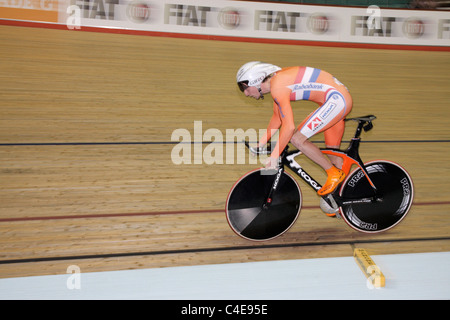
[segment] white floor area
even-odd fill
[[[211,265],[87,273],[61,274],[62,275],[0,279],[0,300],[15,299],[129,299],[188,300],[255,300],[330,299],[334,300],[351,299],[400,299],[404,300],[427,299],[450,300],[450,252],[432,253],[387,255],[370,256],[386,277],[386,285],[382,288],[373,288],[367,284],[366,278],[352,257],[293,260]]]

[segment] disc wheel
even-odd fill
[[[371,180],[377,188],[377,196],[378,200],[358,203],[343,204],[340,209],[342,216],[349,226],[356,230],[367,233],[375,233],[385,231],[393,227],[403,220],[409,211],[412,204],[414,192],[412,180],[408,173],[400,165],[387,161],[376,161],[365,164],[365,167]],[[359,168],[350,174],[344,182],[340,190],[340,196],[345,199],[351,199],[355,200],[360,199],[369,198],[373,196],[374,192],[363,171]]]
[[[256,241],[261,241],[273,239],[285,233],[294,223],[297,219],[300,213],[302,199],[300,190],[298,184],[292,176],[285,172],[281,175],[277,185],[277,189],[272,195],[272,202],[267,208],[263,208],[266,198],[269,193],[275,179],[275,175],[268,175],[264,169],[258,169],[246,174],[238,180],[229,193],[226,205],[226,214],[228,222],[233,231],[240,236],[246,239]]]

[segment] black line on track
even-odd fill
[[[152,256],[170,254],[180,254],[191,253],[212,252],[263,249],[281,248],[314,246],[333,245],[348,245],[353,246],[357,244],[371,243],[396,242],[431,241],[450,240],[450,237],[437,237],[433,238],[419,238],[397,239],[384,239],[360,240],[346,241],[324,242],[292,243],[259,245],[251,246],[236,246],[226,247],[204,248],[158,251],[138,252],[112,253],[108,254],[83,255],[75,256],[46,257],[21,259],[0,260],[0,265],[5,264],[30,263],[37,262],[59,261],[70,260],[80,260],[106,258],[114,258],[136,256]]]
[[[0,146],[6,147],[9,146],[78,146],[76,145],[85,146],[108,145],[163,145],[186,144],[195,144],[199,143],[204,144],[213,144],[217,143],[226,144],[241,144],[244,142],[236,141],[222,141],[224,142],[216,141],[193,141],[189,142],[177,141],[150,141],[136,142],[130,141],[132,142],[59,142],[37,143],[0,143]],[[449,143],[450,140],[442,140],[363,140],[362,143]],[[314,143],[325,143],[325,141],[311,141]],[[342,143],[350,143],[350,141],[342,141]]]

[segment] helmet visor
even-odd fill
[[[248,81],[242,81],[237,83],[239,88],[241,92],[245,92],[243,91],[245,90],[249,87],[248,85]]]

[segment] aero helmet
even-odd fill
[[[259,89],[262,82],[269,76],[273,73],[282,69],[279,67],[271,64],[265,63],[258,61],[253,61],[245,64],[241,67],[237,73],[236,77],[237,83],[241,91],[244,91],[247,87],[251,86],[255,86]]]

